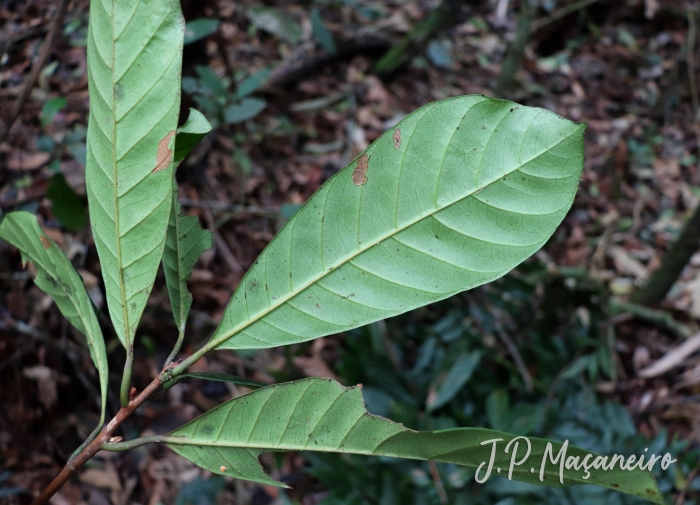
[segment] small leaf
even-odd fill
[[[260,6],[254,6],[249,8],[247,15],[252,24],[257,28],[263,30],[284,40],[293,44],[299,42],[302,38],[302,31],[298,24],[289,18],[290,17],[276,9]]]
[[[187,45],[207,37],[211,35],[217,31],[220,24],[220,21],[216,19],[206,18],[199,18],[186,23],[184,38],[184,45]]]
[[[58,245],[45,235],[39,226],[36,216],[28,212],[20,211],[6,214],[0,223],[0,237],[19,249],[25,262],[31,260],[37,272],[35,284],[52,298],[61,312],[75,328],[85,336],[91,357],[98,371],[100,382],[102,408],[100,422],[100,427],[103,423],[105,415],[108,378],[108,365],[103,335],[97,317],[97,311],[89,297],[80,276]]]
[[[257,458],[261,453],[273,451],[320,451],[417,459],[448,463],[476,468],[485,463],[477,473],[478,478],[484,479],[494,442],[488,442],[498,438],[491,478],[498,474],[496,469],[501,468],[500,476],[508,476],[513,451],[517,454],[516,463],[526,455],[526,440],[522,438],[509,447],[510,453],[505,452],[508,443],[516,437],[506,433],[479,428],[460,428],[429,432],[416,432],[391,421],[368,414],[364,406],[361,388],[345,388],[333,380],[311,378],[289,383],[269,386],[227,402],[169,434],[162,440],[174,451],[198,465],[214,473],[271,485],[285,486],[266,475]],[[530,437],[531,452],[526,461],[513,467],[512,480],[556,487],[566,487],[576,484],[592,484],[648,499],[660,504],[664,502],[653,477],[649,472],[636,469],[632,471],[620,470],[619,465],[609,470],[590,468],[590,477],[585,479],[584,469],[577,470],[568,465],[561,467],[544,458],[546,447],[550,445],[553,459],[558,456],[564,444]],[[576,457],[579,463],[589,454],[592,462],[597,455],[567,444],[564,458]]]
[[[193,267],[201,253],[212,247],[212,232],[202,229],[198,218],[194,216],[182,216],[178,196],[177,184],[173,178],[173,190],[172,207],[165,247],[162,259],[173,317],[179,330],[183,332],[192,301],[192,297],[187,288],[187,282],[192,272]]]
[[[179,2],[172,0],[152,0],[148,2],[90,0],[87,53],[90,106],[87,139],[86,182],[90,220],[104,280],[109,313],[118,337],[127,350],[131,351],[136,330],[154,282],[162,256],[172,202],[173,150],[180,104],[180,86],[184,24]]]
[[[45,102],[42,108],[41,115],[41,120],[40,120],[42,128],[46,128],[50,124],[52,123],[56,115],[67,103],[67,99],[64,97],[55,97],[57,98],[50,99]]]
[[[214,94],[221,98],[225,98],[227,91],[228,81],[219,77],[213,70],[206,66],[199,65],[194,69],[199,77],[199,83],[205,88],[209,90]]]
[[[328,53],[335,54],[336,50],[335,42],[333,36],[324,23],[317,8],[311,10],[311,23],[314,36],[319,43]]]
[[[211,131],[212,127],[203,114],[195,109],[190,108],[189,116],[185,124],[178,128],[176,133],[174,159],[174,163],[178,163],[193,149],[195,145]]]
[[[264,68],[254,73],[240,82],[237,86],[237,91],[235,95],[235,99],[238,100],[245,98],[259,89],[267,80],[270,74],[270,69]]]
[[[47,197],[52,203],[52,211],[55,216],[67,230],[72,231],[82,230],[86,228],[88,220],[87,209],[87,199],[83,196],[76,193],[73,189],[66,181],[65,177],[61,173],[54,175],[51,179],[51,183],[47,190]]]
[[[443,42],[433,40],[427,45],[426,53],[431,62],[437,67],[442,68],[448,68],[452,63],[452,59],[450,53]]]
[[[440,383],[437,389],[437,395],[432,403],[428,406],[428,410],[432,411],[437,409],[451,401],[469,380],[479,364],[482,355],[481,351],[477,350],[470,353],[463,354],[459,356],[445,377]]]
[[[256,116],[266,107],[267,103],[263,100],[255,98],[247,98],[236,104],[234,104],[226,108],[224,112],[224,116],[227,123],[232,124],[239,123],[252,118]]]

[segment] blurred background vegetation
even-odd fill
[[[209,355],[198,367],[270,383],[312,376],[334,377],[346,385],[362,384],[368,411],[421,430],[476,426],[563,440],[604,454],[672,453],[679,463],[655,474],[670,504],[700,504],[700,336],[700,214],[693,214],[700,198],[697,28],[700,2],[676,0],[332,0],[280,1],[182,0],[186,21],[181,120],[192,106],[202,111],[215,128],[178,169],[182,207],[215,233],[214,248],[201,257],[190,282],[194,300],[186,353],[205,342],[246,269],[294,211],[323,183],[405,115],[429,101],[477,92],[546,108],[587,124],[585,171],[571,214],[543,250],[501,280],[432,306],[343,334],[281,349]],[[106,311],[98,261],[88,225],[84,173],[88,99],[85,54],[88,0],[4,0],[0,5],[0,210],[32,210],[75,264],[96,304]],[[293,488],[285,490],[214,477],[162,448],[145,446],[127,454],[102,454],[51,502],[58,504],[326,504],[628,504],[640,501],[586,485],[557,491],[494,477],[480,486],[465,467],[400,460],[317,454],[277,454],[262,461],[275,477]],[[32,270],[23,270],[18,252],[2,242],[0,254],[0,503],[24,504],[47,483],[96,422],[98,396],[86,349],[47,297],[32,284]],[[125,437],[165,432],[247,389],[223,383],[194,381],[174,387],[125,424]],[[177,336],[160,275],[138,334],[135,382],[145,386],[158,371]],[[114,334],[107,335],[113,375],[120,371],[124,353]]]

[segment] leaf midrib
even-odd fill
[[[113,0],[112,5],[112,13],[110,25],[111,31],[112,55],[111,77],[112,105],[112,146],[113,178],[114,212],[114,217],[116,254],[122,311],[125,344],[128,351],[132,347],[128,313],[123,264],[122,259],[122,251],[120,235],[120,226],[117,163],[117,137],[116,132],[117,128],[116,111],[116,44],[117,42],[115,34],[115,3]]]
[[[196,440],[182,436],[165,436],[157,437],[157,441],[171,446],[175,445],[180,446],[211,447],[246,450],[275,451],[310,451],[315,452],[353,454],[372,456],[385,456],[406,459],[414,459],[414,456],[404,456],[398,453],[355,449],[345,449],[338,447],[314,445],[314,446],[287,443],[283,444],[241,442]],[[415,435],[424,435],[435,432],[426,432],[416,431],[405,428],[405,429],[392,435],[381,441],[378,447],[398,435],[411,432]],[[456,451],[451,451],[438,454],[424,460],[437,461]],[[554,470],[548,470],[546,466],[544,475],[558,477],[559,473],[558,467]],[[530,471],[513,468],[514,475],[531,475]],[[574,482],[591,482],[564,475],[565,479]],[[478,445],[459,447],[459,450],[465,450],[472,447],[477,449]],[[469,431],[473,428],[456,428],[455,431]],[[473,467],[473,465],[465,463],[457,463],[463,466]]]
[[[215,339],[211,340],[195,354],[199,356],[215,348],[220,344],[241,332],[253,324],[266,316],[341,266],[375,246],[428,217],[448,208],[481,191],[501,178],[513,173],[570,138],[581,130],[585,125],[580,126],[554,144],[527,160],[521,163],[511,171],[504,173],[441,207],[427,212],[415,219],[400,227],[393,230],[377,240],[340,260],[335,264],[310,280],[294,291],[278,299],[276,303],[239,326]],[[342,175],[340,171],[337,176]]]
[[[180,230],[180,221],[181,213],[175,192],[173,190],[173,197],[172,206],[174,214],[175,224],[175,233],[177,249],[176,251],[177,257],[178,273],[177,271],[178,280],[179,316],[178,325],[178,330],[182,332],[185,328],[185,318],[183,312],[184,302],[183,291],[187,288],[183,284],[182,274],[183,270],[181,251]]]

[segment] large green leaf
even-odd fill
[[[102,408],[100,426],[104,422],[108,381],[108,364],[103,336],[97,317],[95,308],[87,293],[80,276],[58,245],[44,234],[39,226],[36,216],[28,212],[18,211],[6,215],[0,224],[0,237],[19,249],[25,262],[31,260],[37,272],[35,283],[38,287],[52,297],[59,309],[75,328],[85,335],[90,354],[98,372],[100,383]]]
[[[360,157],[329,180],[290,220],[260,256],[238,286],[213,337],[197,356],[211,349],[263,348],[289,344],[343,331],[413,309],[499,278],[539,249],[553,233],[572,204],[583,165],[583,124],[576,124],[546,110],[520,106],[512,102],[471,95],[432,103],[414,112],[374,142]]]
[[[193,267],[201,253],[212,247],[212,232],[202,229],[197,216],[183,216],[178,201],[178,190],[177,183],[173,180],[172,184],[173,192],[172,207],[166,241],[166,245],[162,258],[169,297],[173,316],[180,332],[184,331],[185,325],[192,301],[192,297],[187,288],[187,282],[192,272]]]
[[[620,470],[619,464],[609,470],[590,468],[588,479],[581,465],[589,452],[567,444],[565,459],[569,468],[565,468],[562,459],[554,463],[563,444],[530,437],[531,452],[525,461],[527,441],[522,437],[508,448],[508,443],[518,437],[501,432],[478,428],[462,428],[431,432],[417,432],[388,420],[368,414],[365,409],[360,388],[345,388],[333,380],[312,378],[267,387],[227,402],[164,437],[157,437],[179,454],[211,472],[273,485],[283,485],[265,474],[256,457],[264,452],[289,450],[335,452],[429,460],[480,468],[476,476],[481,480],[485,478],[494,443],[481,443],[497,439],[491,476],[508,476],[512,456],[517,464],[512,467],[512,478],[519,481],[555,487],[564,487],[576,484],[593,484],[664,503],[653,477],[649,472],[637,469],[632,471]],[[547,444],[551,443],[551,457],[544,458]],[[571,458],[576,458],[577,470],[569,465]],[[595,463],[594,454],[585,463]]]
[[[180,101],[180,84],[184,25],[179,0],[91,0],[88,34],[88,77],[90,96],[90,111],[88,128],[86,177],[91,224],[105,282],[109,312],[117,334],[126,348],[131,350],[134,334],[152,287],[162,255],[171,207],[173,151]]]

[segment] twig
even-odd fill
[[[632,302],[643,305],[653,305],[659,303],[666,295],[678,278],[688,262],[700,245],[700,204],[694,211],[691,217],[685,225],[678,239],[670,248],[659,267],[651,273],[645,285],[640,289],[632,294],[630,298]]]
[[[263,207],[252,205],[239,205],[213,200],[195,200],[187,198],[179,198],[178,200],[181,205],[189,207],[196,207],[207,208],[211,210],[230,211],[237,213],[248,213],[270,218],[275,218],[279,216],[279,208],[275,207]]]
[[[429,461],[428,464],[433,482],[436,490],[438,494],[441,504],[447,504],[449,500],[437,467],[437,464],[433,461]]]
[[[513,79],[520,68],[521,68],[524,55],[532,28],[532,23],[536,10],[532,0],[523,0],[519,18],[514,39],[510,43],[501,68],[501,72],[498,78],[494,91],[495,95],[499,98],[509,88]]]
[[[594,269],[598,269],[603,267],[603,263],[613,235],[618,226],[620,218],[619,213],[613,209],[613,212],[605,229],[599,241],[595,251],[591,258],[591,267]]]
[[[243,268],[233,254],[224,240],[218,232],[214,230],[213,236],[216,247],[218,252],[220,252],[222,257],[229,267],[233,273],[239,273],[243,272]]]
[[[697,475],[700,469],[696,466],[690,473],[686,479],[682,488],[674,505],[682,505],[685,500],[685,496],[690,485]]]
[[[695,75],[695,43],[697,35],[695,16],[695,12],[686,1],[686,7],[688,23],[688,29],[686,57],[689,85],[690,89],[693,120],[696,124],[696,135],[700,136],[697,127],[699,108],[698,90]],[[697,142],[700,144],[700,137]]]
[[[535,31],[553,22],[579,10],[583,9],[602,0],[582,0],[570,4],[556,11],[549,16],[535,20],[532,24],[532,31]]]
[[[559,371],[550,385],[544,407],[542,412],[539,430],[544,432],[546,424],[546,417],[549,410],[555,394],[565,372],[569,370],[582,354],[583,349],[579,349],[574,356],[570,363],[568,364]]]
[[[33,67],[22,93],[15,105],[14,109],[4,131],[0,136],[0,142],[2,142],[11,129],[14,123],[19,115],[37,80],[40,72],[46,62],[49,55],[54,48],[54,39],[61,29],[69,0],[62,0],[54,18],[51,26],[40,52],[38,60]]]
[[[66,465],[59,474],[34,501],[32,505],[44,505],[48,503],[50,499],[65,483],[79,469],[108,443],[116,429],[143,403],[159,391],[162,387],[161,376],[159,375],[137,396],[129,401],[129,403],[126,407],[122,407],[117,414],[102,431],[83,451],[70,461]]]
[[[647,307],[633,303],[625,302],[618,300],[610,299],[609,306],[612,312],[617,313],[629,313],[641,319],[658,325],[671,331],[682,338],[687,339],[695,333],[691,328],[677,321],[667,311],[651,309]]]
[[[503,329],[499,323],[495,325],[496,332],[499,337],[504,343],[516,366],[523,380],[526,389],[529,393],[533,391],[533,381],[531,376],[525,365],[524,361],[516,346],[510,337]]]
[[[276,69],[272,74],[264,89],[285,88],[290,88],[326,67],[351,59],[355,56],[361,54],[372,56],[381,56],[393,46],[390,41],[374,36],[367,36],[360,38],[347,40],[339,44],[335,54],[324,53],[318,54],[313,57]]]
[[[462,4],[460,0],[442,0],[441,4],[410,30],[408,34],[391,48],[376,64],[375,70],[378,74],[389,75],[399,67],[411,59],[417,50],[421,49],[437,32],[455,21]]]

